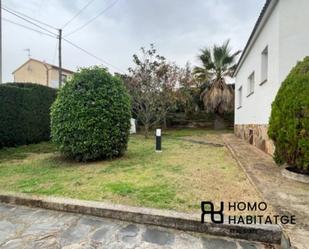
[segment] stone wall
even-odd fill
[[[255,146],[267,153],[271,155],[274,153],[274,145],[271,139],[267,136],[268,125],[254,124],[235,124],[234,128],[234,132],[236,136],[241,138],[242,139]]]

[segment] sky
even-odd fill
[[[233,51],[242,50],[246,43],[265,1],[260,0],[119,0],[92,0],[91,4],[76,18],[63,29],[63,37],[100,58],[100,60],[92,57],[63,41],[62,63],[63,67],[74,71],[81,67],[86,67],[94,65],[100,65],[107,66],[111,72],[127,72],[128,67],[133,66],[132,55],[139,52],[142,46],[147,48],[151,43],[155,44],[159,54],[165,56],[169,62],[175,62],[182,67],[188,61],[192,66],[199,65],[198,56],[200,49],[211,46],[216,43],[220,44],[229,39]],[[28,52],[24,49],[30,49],[31,57],[52,64],[58,64],[57,39],[31,31],[7,22],[3,20],[2,26],[3,30],[3,82],[13,81],[12,72],[28,59]],[[15,10],[56,27],[60,28],[82,9],[90,0],[2,0],[2,6]],[[37,29],[38,28],[2,10],[3,18]],[[91,23],[73,34],[68,34],[80,27],[108,7],[112,6]],[[51,33],[58,31],[50,29]],[[104,64],[102,60],[109,64]]]

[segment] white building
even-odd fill
[[[273,146],[267,135],[267,128],[271,110],[271,105],[282,82],[298,61],[309,55],[309,0],[267,0],[250,36],[239,62],[234,75],[236,77],[235,92],[235,134],[269,153],[273,153]]]

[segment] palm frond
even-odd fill
[[[212,59],[211,52],[212,51],[208,48],[204,49],[201,49],[201,54],[199,55],[199,59],[200,59],[202,63],[204,68],[208,70],[210,70],[214,68],[214,65]]]
[[[219,80],[215,81],[207,91],[203,93],[203,100],[206,113],[207,112],[212,112],[222,114],[226,112],[230,112],[233,111],[234,107],[234,92],[232,88],[226,84],[224,80],[222,79],[223,80]]]
[[[204,83],[210,80],[211,79],[213,74],[211,72],[206,69],[202,67],[196,67],[193,69],[193,73],[196,80],[197,79],[199,82]]]
[[[194,68],[193,72],[196,78],[205,82],[210,82],[207,88],[202,92],[200,96],[204,103],[205,111],[210,112],[221,113],[233,111],[234,105],[234,90],[230,86],[226,84],[224,78],[228,76],[232,77],[232,75],[236,67],[235,60],[240,51],[237,51],[231,54],[230,40],[226,40],[222,45],[215,45],[211,48],[202,49],[199,58],[203,66]]]

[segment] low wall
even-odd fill
[[[241,138],[242,139],[255,146],[267,153],[271,155],[274,153],[274,145],[272,141],[268,136],[267,134],[268,126],[267,124],[235,124],[234,128],[234,132],[236,136]]]
[[[60,211],[70,212],[120,220],[142,224],[159,226],[186,231],[203,233],[218,236],[224,236],[237,239],[241,239],[266,243],[276,244],[280,244],[283,238],[282,228],[278,225],[265,225],[255,224],[257,225],[230,224],[226,221],[221,224],[210,222],[207,216],[205,223],[201,223],[201,217],[200,213],[191,214],[185,213],[181,213],[170,210],[165,210],[126,206],[108,203],[73,199],[57,197],[48,197],[31,195],[19,193],[5,192],[0,192],[0,202],[4,203],[49,209]]]

